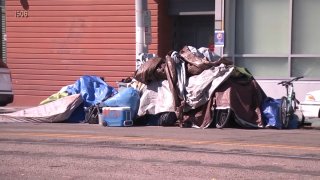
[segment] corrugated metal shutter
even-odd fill
[[[6,13],[5,8],[5,0],[1,0],[1,57],[4,62],[6,62],[6,16],[5,11]]]
[[[215,11],[215,1],[213,0],[200,0],[202,1],[196,0],[170,0],[169,9],[169,14],[172,15],[213,15]]]
[[[148,0],[148,8],[151,12],[151,23],[152,43],[149,47],[149,53],[152,53],[157,54],[161,57],[165,57],[169,51],[173,50],[173,25],[172,16],[169,16],[168,11],[169,1],[172,1],[170,0]]]
[[[135,1],[129,0],[74,0],[70,1],[62,0],[55,0],[51,1],[45,0],[6,0],[7,20],[7,54],[8,64],[11,69],[13,80],[13,85],[15,96],[15,100],[14,105],[36,105],[41,101],[59,90],[64,86],[74,83],[81,75],[95,75],[104,77],[107,83],[115,87],[117,86],[115,82],[132,75],[135,69]],[[16,11],[25,11],[21,3],[26,2],[29,4],[28,17],[15,17]]]

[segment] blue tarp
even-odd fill
[[[279,129],[283,128],[282,127],[282,123],[280,119],[280,107],[281,99],[274,99],[268,96],[262,105],[262,116],[266,127],[273,127]]]
[[[84,102],[84,107],[88,107],[95,104],[99,103],[103,100],[113,96],[114,95],[118,93],[118,91],[114,88],[101,79],[101,78],[102,77],[85,75],[80,77],[80,79],[76,81],[73,85],[69,86],[66,91],[67,91],[69,95],[74,94],[80,94]]]

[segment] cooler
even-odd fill
[[[130,107],[103,107],[102,109],[102,113],[103,119],[107,124],[107,126],[114,127],[131,126],[133,125],[133,121],[131,119],[131,114]]]

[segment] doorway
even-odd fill
[[[206,47],[213,43],[214,39],[214,29],[215,31],[214,23],[215,19],[214,15],[192,15],[188,16],[175,16],[174,21],[174,40],[173,44],[174,50],[178,51],[184,47],[185,45],[189,45],[195,47],[195,48]]]

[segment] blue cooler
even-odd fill
[[[102,109],[102,113],[103,119],[107,124],[107,126],[114,127],[132,126],[133,124],[133,122],[131,118],[131,114],[130,107],[103,107]]]

